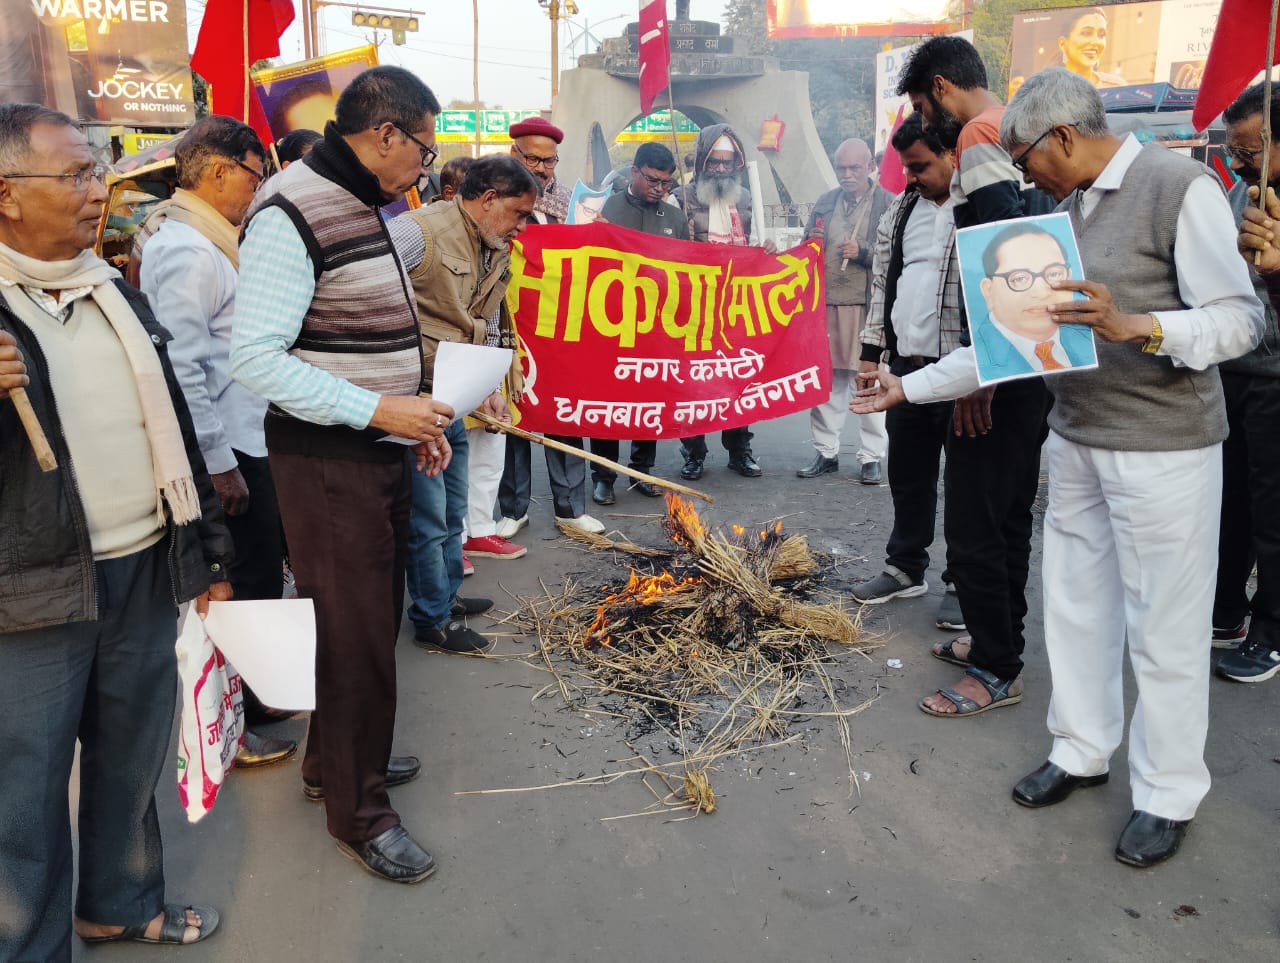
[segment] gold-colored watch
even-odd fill
[[[1141,348],[1143,353],[1152,354],[1156,354],[1160,348],[1163,342],[1163,331],[1160,322],[1153,312],[1150,316],[1152,324],[1152,332]]]

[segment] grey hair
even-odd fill
[[[1102,101],[1096,89],[1088,80],[1061,67],[1051,67],[1028,78],[1005,109],[1000,128],[1002,144],[1007,151],[1014,145],[1026,145],[1034,142],[1048,131],[1057,126],[1071,126],[1087,139],[1105,137],[1110,133]],[[1043,149],[1043,142],[1036,149]]]
[[[30,135],[33,127],[40,123],[78,128],[78,124],[65,114],[38,104],[26,103],[0,104],[0,173],[22,173],[31,155]]]

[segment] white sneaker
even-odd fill
[[[597,534],[605,532],[605,526],[601,522],[589,515],[584,514],[575,518],[563,518],[557,519],[561,524],[570,527],[575,528],[586,533]]]
[[[529,517],[527,513],[516,519],[504,516],[496,525],[496,534],[505,539],[511,539],[518,531],[529,524]]]

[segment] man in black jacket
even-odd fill
[[[601,221],[661,237],[683,240],[690,240],[688,220],[680,208],[666,202],[665,198],[675,186],[675,159],[670,150],[656,142],[646,142],[637,150],[627,188],[610,196],[602,209]],[[613,504],[617,473],[610,469],[592,464],[593,502],[603,505]],[[632,441],[629,467],[647,473],[651,472],[656,459],[656,439]],[[591,451],[615,462],[619,456],[619,442],[615,439],[591,439]],[[648,497],[657,497],[662,493],[655,483],[637,480],[629,485]]]
[[[75,931],[83,940],[189,943],[208,937],[219,921],[212,908],[165,904],[161,840],[153,793],[163,773],[172,778],[170,744],[177,680],[174,652],[179,604],[193,600],[203,616],[211,599],[228,600],[231,541],[185,403],[167,356],[168,332],[156,322],[143,298],[91,251],[107,194],[88,143],[69,117],[32,103],[0,106],[0,520],[6,547],[0,556],[0,785],[4,787],[0,823],[0,959],[70,960],[72,856],[68,789],[76,743],[80,742],[79,889],[75,904]],[[58,459],[56,470],[42,473],[13,403],[4,400],[23,387]]]

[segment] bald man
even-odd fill
[[[801,478],[812,478],[837,471],[840,438],[861,353],[861,332],[870,298],[872,256],[877,225],[894,196],[873,181],[873,158],[866,142],[855,137],[840,143],[833,158],[839,186],[818,199],[807,226],[807,238],[822,240],[824,247],[827,326],[832,365],[832,390],[828,401],[811,410],[812,441],[816,451],[813,462],[795,473]],[[880,485],[883,476],[881,464],[888,443],[883,415],[860,415],[859,480],[866,485]]]

